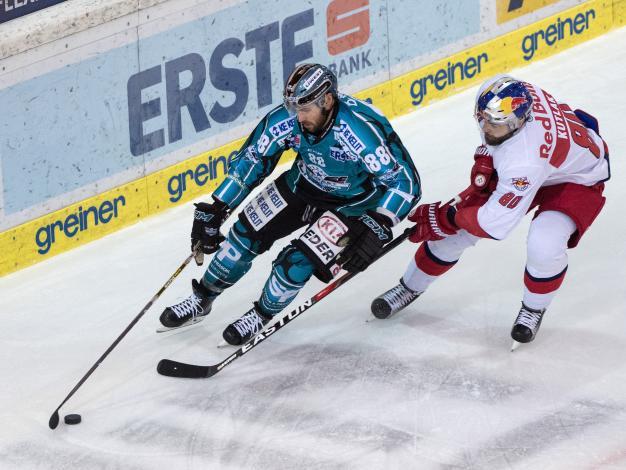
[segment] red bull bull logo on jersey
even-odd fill
[[[517,177],[511,179],[512,185],[519,191],[524,191],[530,186],[530,182],[527,177]]]

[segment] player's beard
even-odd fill
[[[502,143],[510,138],[515,133],[513,132],[510,133],[500,137],[493,137],[485,133],[484,136],[485,142],[489,145],[494,146],[502,144]]]
[[[321,116],[320,123],[311,133],[315,135],[319,135],[325,132],[326,129],[328,128],[330,117],[333,111],[332,106],[329,110],[322,108],[321,112]]]

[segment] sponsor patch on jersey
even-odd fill
[[[339,126],[339,131],[338,133],[340,142],[343,142],[352,150],[358,155],[365,147],[364,143],[359,139],[349,125],[345,121],[341,120]]]
[[[525,191],[530,185],[531,184],[527,177],[513,177],[515,178],[511,178],[511,182],[514,187],[518,190],[521,191]]]
[[[343,148],[334,147],[330,147],[329,152],[330,150],[330,157],[337,161],[341,162],[352,161],[357,161],[357,156],[350,153],[345,152]]]
[[[293,128],[295,124],[295,117],[291,117],[293,118],[288,118],[284,120],[277,123],[270,128],[270,132],[276,139],[290,132]]]

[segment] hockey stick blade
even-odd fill
[[[59,422],[59,416],[58,409],[54,411],[49,420],[49,428],[53,430],[58,426]]]
[[[157,369],[158,373],[165,376],[180,378],[209,378],[216,374],[232,362],[245,354],[272,335],[287,324],[355,276],[357,272],[347,272],[283,317],[278,321],[259,333],[253,338],[224,360],[217,364],[206,366],[182,363],[166,359],[161,360],[158,364]],[[376,259],[380,258],[400,244],[407,238],[411,231],[408,227],[403,233],[386,245],[383,251]]]
[[[157,372],[161,375],[179,378],[208,378],[216,374],[220,370],[215,366],[205,366],[183,363],[167,359],[163,359],[158,363]]]

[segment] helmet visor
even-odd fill
[[[321,107],[323,103],[324,99],[324,94],[316,98],[310,95],[305,97],[297,98],[293,96],[285,96],[283,101],[285,107],[291,115],[295,115],[300,111],[305,111],[309,110],[315,106]]]

